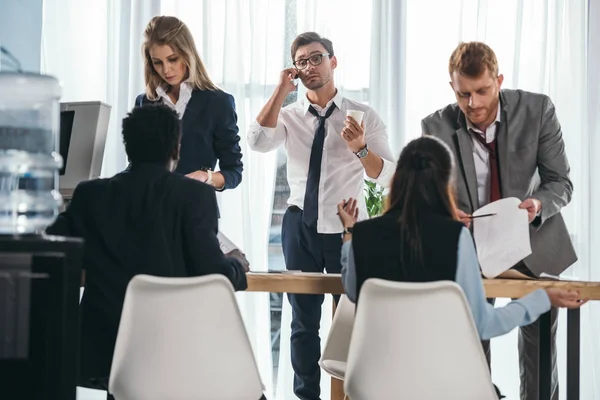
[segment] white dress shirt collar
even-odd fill
[[[181,83],[179,97],[176,103],[173,103],[166,90],[161,86],[157,86],[156,92],[161,99],[163,103],[172,109],[176,111],[180,119],[182,119],[185,111],[190,100],[192,95],[193,89],[192,85],[189,81],[185,81]]]
[[[484,132],[483,132],[478,128],[466,117],[466,122],[467,128],[469,131],[473,131],[478,133],[484,136]],[[494,122],[491,126],[501,122],[501,105],[499,101],[498,103],[497,112],[495,121]]]
[[[324,108],[322,108],[318,105],[311,103],[307,96],[301,99],[302,107],[304,111],[305,117],[309,112],[309,107],[312,105],[317,111],[321,113],[329,108],[334,103],[339,110],[342,111],[342,106],[344,99],[339,90],[336,90],[335,96],[328,102]]]

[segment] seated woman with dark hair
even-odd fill
[[[514,328],[532,323],[552,307],[579,308],[586,301],[580,299],[578,292],[555,289],[538,290],[501,308],[495,308],[486,301],[481,274],[471,233],[458,219],[453,197],[452,178],[454,174],[454,162],[450,151],[444,143],[433,137],[429,136],[413,140],[402,150],[390,189],[388,209],[382,216],[357,222],[356,199],[345,200],[338,205],[338,213],[345,228],[342,251],[342,278],[345,291],[349,299],[356,302],[363,284],[368,278],[379,278],[393,281],[426,282],[445,280],[455,281],[463,290],[470,307],[478,332],[482,340],[505,334]]]
[[[356,302],[362,285],[368,278],[378,278],[395,281],[424,282],[443,280],[455,281],[464,291],[472,312],[481,339],[487,339],[504,334],[516,327],[532,323],[542,314],[550,310],[550,306],[573,308],[580,307],[586,300],[581,300],[577,291],[557,289],[540,289],[501,308],[495,308],[486,302],[481,274],[471,233],[457,218],[453,196],[452,179],[454,172],[454,164],[451,153],[444,143],[433,137],[423,137],[410,142],[402,151],[390,189],[388,210],[380,217],[357,222],[356,200],[344,201],[338,205],[338,212],[345,229],[342,257],[342,274],[344,287],[349,299]]]

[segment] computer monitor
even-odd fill
[[[80,182],[96,178],[100,176],[110,115],[111,106],[98,101],[91,102],[75,102],[61,103],[60,130],[60,141],[59,150],[63,160],[63,167],[59,172],[59,190],[63,195],[68,197]]]

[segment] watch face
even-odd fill
[[[365,148],[356,153],[357,157],[359,158],[363,158],[367,156],[368,152],[368,148],[366,146]]]

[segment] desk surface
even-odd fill
[[[248,287],[247,291],[266,292],[276,292],[318,294],[328,293],[337,294],[343,293],[343,289],[340,274],[287,273],[252,273],[247,273]],[[487,297],[519,298],[537,289],[552,287],[579,290],[581,297],[593,300],[600,300],[600,282],[561,281],[549,280],[488,279],[487,279],[483,279]]]

